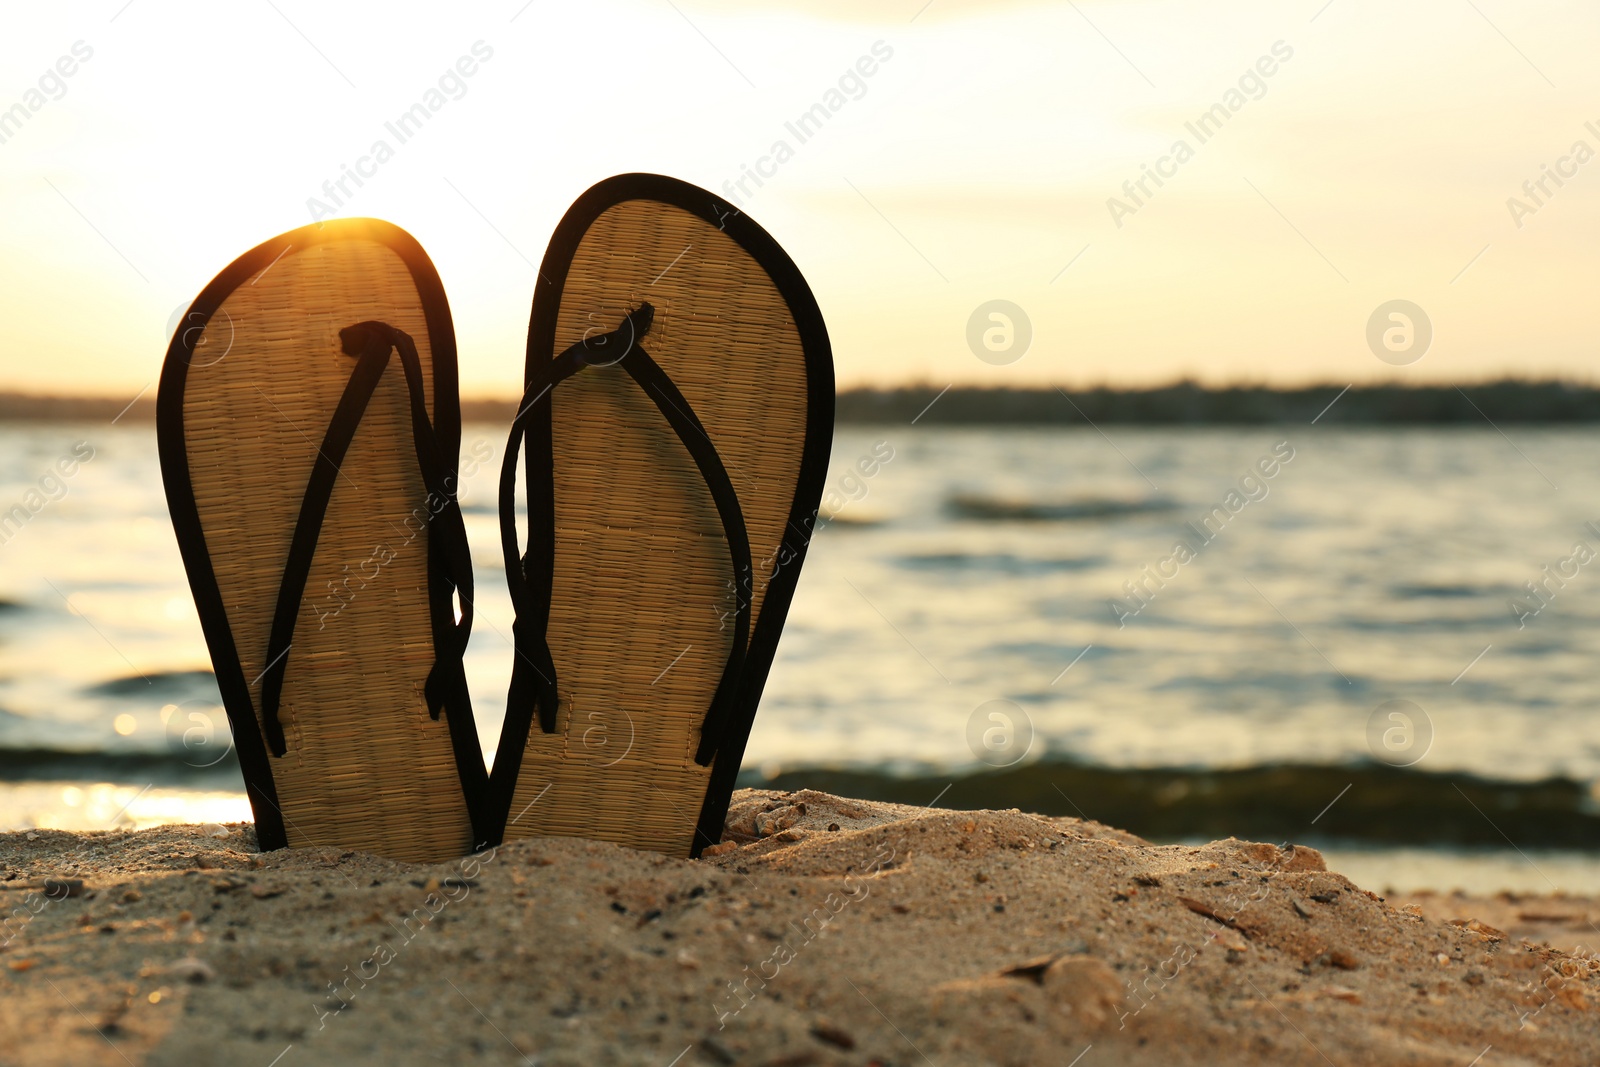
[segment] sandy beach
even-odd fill
[[[1592,944],[1600,900],[1431,896],[1385,901],[1327,869],[1315,849],[1228,840],[1201,846],[1156,846],[1098,823],[1004,811],[952,811],[860,802],[820,793],[739,792],[724,843],[700,861],[681,861],[580,840],[529,840],[440,867],[415,867],[328,848],[258,854],[249,825],[176,826],[133,832],[0,834],[0,871],[7,907],[0,961],[0,1064],[535,1064],[1152,1064],[1577,1065],[1600,1057],[1600,964],[1562,951]]]

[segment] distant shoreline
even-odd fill
[[[1600,387],[1559,381],[1504,379],[1462,386],[1318,385],[1293,388],[1242,386],[1209,387],[1190,382],[1140,389],[991,388],[921,385],[886,388],[851,388],[837,394],[837,421],[841,424],[876,425],[901,423],[922,426],[1078,426],[1106,424],[1162,426],[1203,425],[1464,425],[1600,423]],[[126,398],[37,395],[0,391],[0,422],[113,421],[152,422],[156,413],[153,391],[141,395],[130,404]],[[509,423],[515,411],[513,398],[470,398],[462,402],[463,422]]]
[[[1260,386],[1207,387],[1190,382],[1145,389],[978,388],[913,386],[890,389],[855,389],[839,393],[837,419],[840,423],[941,425],[1078,426],[1109,424],[1161,426],[1206,425],[1458,425],[1488,427],[1493,423],[1600,423],[1600,387],[1561,382],[1506,379],[1463,386],[1321,385],[1285,389]]]

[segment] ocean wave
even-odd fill
[[[1177,510],[1177,502],[1169,498],[1160,497],[1141,499],[1102,497],[1086,497],[1061,501],[1034,501],[959,492],[945,501],[946,510],[955,517],[984,521],[1007,522],[1023,522],[1115,519],[1134,515],[1163,514]]]
[[[29,781],[99,781],[145,785],[190,785],[243,790],[237,758],[231,748],[220,758],[205,767],[185,758],[181,752],[125,751],[116,752],[46,748],[0,748],[0,782]]]
[[[790,790],[812,788],[840,795],[924,806],[935,800],[945,809],[1009,809],[1093,819],[1161,842],[1235,836],[1266,841],[1363,841],[1386,845],[1503,846],[1508,837],[1522,847],[1593,849],[1600,838],[1600,800],[1595,786],[1559,776],[1532,782],[1395,768],[1379,764],[1317,765],[1278,764],[1228,769],[1160,768],[1112,768],[1047,759],[1000,770],[981,770],[955,775],[932,768],[900,774],[881,768],[804,767],[782,770],[771,778],[751,769],[740,773],[739,785]]]
[[[1410,598],[1468,598],[1493,595],[1497,591],[1468,585],[1450,584],[1408,583],[1395,585],[1390,589],[1394,596]]]
[[[214,675],[210,670],[180,670],[121,677],[100,682],[86,687],[82,690],[86,695],[110,697],[139,697],[181,700],[211,698],[220,704],[220,697]]]
[[[1482,609],[1466,614],[1444,616],[1381,618],[1362,616],[1334,616],[1331,621],[1334,628],[1355,633],[1394,634],[1411,634],[1419,632],[1463,633],[1472,634],[1495,628],[1507,621],[1514,627],[1515,617],[1496,605],[1486,605]]]
[[[931,553],[927,554],[900,556],[894,560],[896,565],[906,569],[919,570],[967,570],[1013,574],[1029,574],[1049,572],[1072,572],[1092,569],[1105,563],[1104,557],[1063,558],[1043,559],[1022,557],[1005,553]]]

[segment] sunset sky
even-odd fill
[[[365,12],[302,0],[249,0],[232,6],[113,0],[10,10],[0,49],[0,390],[132,395],[156,378],[172,316],[239,252],[313,219],[314,198],[337,214],[385,217],[416,235],[439,267],[457,320],[465,394],[515,393],[536,265],[564,208],[595,180],[630,169],[668,173],[741,200],[805,271],[829,324],[841,384],[1149,384],[1190,376],[1214,382],[1464,381],[1512,373],[1594,378],[1600,130],[1600,7],[1559,0],[1306,0],[1228,4],[1132,0],[967,3],[959,0],[737,4],[714,0],[370,6]],[[1365,341],[1372,310],[1395,298],[1416,302],[1433,320],[1432,348],[1409,367],[1381,363]],[[1000,367],[978,359],[967,345],[968,317],[989,299],[1011,300],[1031,318],[1033,341],[1024,358]],[[386,125],[420,103],[430,117],[402,143]],[[829,116],[803,143],[787,125],[820,103]],[[368,175],[331,202],[347,165]],[[1218,104],[1206,139],[1188,128]]]

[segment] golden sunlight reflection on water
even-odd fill
[[[51,829],[80,831],[121,829],[128,830],[178,823],[223,823],[249,821],[253,818],[244,792],[127,785],[98,782],[16,782],[0,784],[0,831]]]

